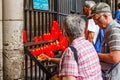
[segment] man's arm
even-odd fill
[[[45,54],[46,58],[45,60],[47,60],[51,62],[59,64],[60,63],[60,59],[62,58],[52,58],[46,55]]]
[[[106,53],[98,54],[100,60],[105,62],[115,64],[119,62],[120,60],[120,51],[118,50],[113,50],[115,51],[110,51],[110,54],[104,54]]]
[[[88,38],[87,39],[91,42],[93,42],[94,34],[94,32],[90,31],[88,31]]]
[[[60,58],[49,58],[50,63],[51,62],[58,63],[59,65],[60,61]]]

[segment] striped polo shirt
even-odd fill
[[[115,21],[113,20],[107,27],[105,30],[104,38],[102,46],[102,52],[105,53],[109,53],[111,49],[112,50],[120,50],[120,24],[119,24]]]

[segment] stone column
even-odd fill
[[[3,0],[3,15],[4,13],[3,18],[3,38],[4,36],[3,43],[3,57],[4,65],[3,63],[4,69],[4,80],[24,80],[23,77],[24,79],[23,63],[24,59],[23,48],[22,38],[23,22],[24,24],[23,19],[23,15],[24,11],[23,6],[23,1],[25,0]]]
[[[2,55],[3,49],[3,45],[2,41],[3,43],[3,39],[2,34],[3,36],[2,31],[3,33],[2,28],[3,28],[2,23],[2,0],[0,0],[0,80],[3,80],[3,53]]]

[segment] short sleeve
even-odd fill
[[[107,40],[109,40],[108,44],[110,48],[110,50],[120,50],[120,27],[115,27],[115,29],[114,27],[110,33],[109,39]]]
[[[62,59],[60,63],[59,77],[60,76],[73,76],[77,77],[78,75],[78,65],[74,58],[73,53],[70,48],[67,48],[63,54],[64,54],[62,57]]]
[[[95,32],[96,26],[93,20],[94,19],[89,19],[88,24],[88,30],[94,32]]]

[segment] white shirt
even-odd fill
[[[89,19],[88,22],[88,30],[94,32],[94,36],[93,40],[94,44],[95,44],[99,31],[99,26],[95,24],[94,20],[93,19]]]

